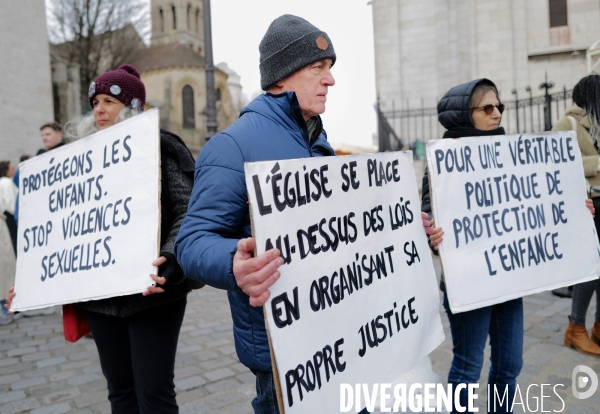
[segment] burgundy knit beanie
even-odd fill
[[[90,84],[88,92],[89,102],[93,109],[93,100],[96,95],[101,94],[109,95],[117,99],[124,104],[133,108],[143,110],[145,105],[146,93],[144,85],[140,79],[140,75],[136,68],[128,64],[123,64],[115,70],[107,72],[99,76]]]

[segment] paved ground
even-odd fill
[[[586,365],[600,376],[600,359],[584,355],[564,346],[564,333],[568,325],[568,317],[571,309],[571,299],[561,299],[548,292],[524,297],[524,365],[518,380],[524,403],[529,402],[529,406],[525,405],[522,411],[521,406],[515,405],[515,413],[530,412],[558,412],[578,414],[600,414],[600,388],[590,399],[580,400],[575,398],[572,391],[572,370],[579,365]],[[447,339],[430,354],[433,368],[445,383],[452,358],[452,344],[449,328],[449,322],[441,306],[441,317]],[[488,344],[485,354],[485,361],[480,380],[479,406],[481,412],[486,412],[486,392],[490,353]],[[587,317],[588,330],[594,322],[595,300],[594,296]],[[541,404],[541,386],[533,385],[552,384],[544,386],[543,408]],[[564,401],[564,405],[552,389],[557,384],[564,384],[554,388]],[[439,261],[434,261],[439,277]],[[529,398],[526,397],[529,386]],[[590,388],[586,387],[581,392]]]
[[[71,413],[110,413],[106,385],[101,372],[94,341],[85,338],[74,344],[65,342],[62,335],[62,321],[59,314],[51,316],[25,317],[8,326],[0,327],[0,414],[28,412],[36,414]],[[180,339],[177,357],[176,378],[178,398],[182,413],[252,413],[250,402],[254,394],[254,376],[237,360],[233,343],[230,312],[225,293],[211,288],[205,288],[191,293]],[[584,364],[600,374],[600,360],[582,355],[565,347],[562,342],[571,300],[555,298],[549,292],[525,298],[525,365],[519,379],[524,401],[529,384],[565,384],[557,390],[565,402],[566,407],[563,413],[600,413],[600,389],[590,399],[576,400],[571,390],[571,374],[574,367]],[[442,320],[447,334],[447,340],[430,355],[434,371],[445,381],[452,355],[447,318],[441,309]],[[562,410],[562,404],[550,387],[545,387],[544,411]],[[536,410],[536,401],[540,401],[540,387],[531,387],[529,395],[529,411],[542,412],[540,405]],[[485,383],[488,367],[486,362],[480,386],[480,411],[485,412]],[[589,322],[594,320],[590,313]]]

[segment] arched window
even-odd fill
[[[182,92],[183,116],[183,128],[195,128],[195,121],[194,98],[194,93],[192,87],[189,85],[184,85]]]
[[[188,3],[187,10],[186,18],[187,22],[187,30],[191,30],[190,21],[191,5],[189,4]]]
[[[217,88],[216,91],[216,102],[217,102],[221,101],[222,97],[222,95],[221,90]]]
[[[165,33],[164,32],[164,17],[163,10],[161,7],[159,10],[160,22],[160,26],[161,32]]]
[[[172,28],[175,29],[177,28],[176,21],[176,12],[175,7],[173,4],[171,7],[172,12],[173,26]]]
[[[195,20],[195,27],[196,33],[199,33],[199,16],[200,12],[199,8],[196,9]]]

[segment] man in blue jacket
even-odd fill
[[[217,134],[207,143],[196,162],[194,186],[187,215],[180,230],[176,243],[177,258],[187,277],[201,281],[214,287],[227,290],[234,324],[235,344],[239,360],[256,374],[257,396],[252,403],[256,413],[278,413],[269,347],[262,307],[270,295],[269,288],[279,277],[278,267],[284,262],[276,248],[253,258],[255,243],[251,236],[250,218],[243,163],[250,162],[336,155],[326,139],[320,116],[325,110],[328,88],[336,84],[330,70],[337,59],[332,43],[327,34],[303,19],[292,15],[283,15],[272,22],[259,46],[260,58],[261,87],[267,93],[258,97],[242,110],[239,121]]]

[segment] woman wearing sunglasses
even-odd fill
[[[496,407],[503,406],[498,412],[509,412],[515,391],[517,378],[522,367],[523,327],[523,303],[521,298],[470,311],[454,314],[450,311],[443,278],[439,287],[444,293],[444,307],[449,319],[453,343],[453,359],[448,378],[448,384],[452,384],[454,389],[460,384],[469,384],[478,383],[484,359],[484,349],[489,335],[491,350],[491,364],[488,379],[488,385],[495,385],[500,394],[508,387],[508,397],[502,405],[498,400]],[[438,103],[438,121],[447,129],[442,138],[454,138],[499,135],[504,135],[505,131],[500,125],[504,105],[500,103],[497,89],[494,83],[487,79],[479,79],[453,87],[448,91]],[[422,203],[422,211],[431,214],[428,174],[426,170],[423,180]],[[430,244],[435,255],[444,233],[442,228],[436,228],[430,236]],[[467,407],[467,389],[462,389],[460,396],[461,406]]]

